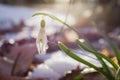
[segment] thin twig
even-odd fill
[[[15,75],[14,74],[15,69],[20,56],[20,53],[18,53],[13,65],[11,72],[11,76]]]
[[[65,18],[65,24],[67,21],[70,10],[71,5],[73,1],[74,0],[69,0],[69,3],[67,11]],[[64,28],[63,26],[65,25],[62,25],[60,31],[61,33]]]

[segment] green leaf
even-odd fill
[[[99,33],[108,43],[114,52],[115,55],[118,61],[119,66],[120,64],[120,53],[116,45],[112,42],[110,38],[103,33],[102,30],[100,30],[94,20],[93,24],[97,29]]]
[[[120,66],[116,73],[115,78],[116,76],[116,80],[120,80]]]
[[[99,56],[96,50],[95,51],[94,49],[95,53],[93,53],[98,59],[98,60],[101,64],[103,66],[103,70],[105,74],[110,78],[108,79],[114,79],[114,78],[111,71],[109,67],[102,58],[103,57]],[[84,50],[83,45],[85,47],[82,42],[81,43],[78,39],[77,41],[78,43]],[[92,50],[90,49],[86,47],[87,49]]]
[[[83,49],[87,51],[93,53],[91,54],[95,54],[102,58],[103,58],[111,64],[115,70],[118,70],[118,66],[115,62],[114,64],[114,61],[113,61],[108,57],[99,52],[97,52],[86,47],[81,43],[79,39],[78,38],[77,42]]]
[[[105,76],[108,77],[108,75],[106,75],[104,71],[100,69],[96,66],[83,59],[79,57],[75,54],[68,48],[61,42],[59,42],[58,45],[67,55],[76,60],[88,66],[93,68]],[[111,79],[112,79],[112,78],[111,77]]]
[[[97,51],[95,47],[92,45],[88,39],[85,39],[85,45],[89,46],[87,47],[95,51]]]

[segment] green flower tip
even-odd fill
[[[45,20],[43,18],[41,21],[41,28],[44,28],[45,26]]]

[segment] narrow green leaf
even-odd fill
[[[103,69],[103,70],[105,73],[109,78],[110,79],[114,79],[111,71],[108,65],[103,61],[102,57],[99,56],[98,53],[94,53],[94,54],[98,59],[98,60],[104,68]],[[77,40],[77,42],[80,42],[78,43],[83,45],[82,42],[81,42]],[[96,49],[95,52],[97,52]],[[90,50],[91,50],[91,49],[90,48]]]
[[[115,78],[116,76],[116,80],[120,80],[120,66],[116,73]]]
[[[67,55],[80,62],[88,66],[93,68],[108,78],[108,75],[104,74],[106,73],[100,69],[96,66],[92,64],[81,58],[74,54],[70,49],[66,47],[63,43],[59,42],[58,45]]]
[[[85,45],[86,45],[91,49],[95,51],[97,51],[95,47],[92,45],[88,39],[85,39]]]
[[[118,61],[119,66],[120,64],[120,53],[116,45],[110,40],[108,36],[107,36],[100,30],[94,20],[93,24],[97,29],[100,34],[108,43],[114,52],[115,55]]]
[[[108,57],[99,52],[94,51],[86,47],[81,43],[79,39],[78,38],[77,42],[83,49],[94,54],[96,54],[102,58],[103,58],[111,64],[115,69],[116,70],[118,70],[118,65],[116,64]]]

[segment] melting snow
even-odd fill
[[[43,64],[38,65],[33,71],[32,73],[28,75],[30,78],[47,78],[51,80],[57,80],[61,77],[67,72],[73,69],[76,69],[78,65],[80,68],[88,67],[84,65],[83,64],[76,61],[65,54],[61,51],[58,51],[51,54],[52,55],[48,54],[44,55],[43,56],[44,59],[42,60],[45,60]],[[95,59],[91,59],[90,57],[87,57],[80,54],[82,53],[87,54],[87,55],[95,58],[96,57],[87,52],[81,50],[77,50],[76,52],[78,56],[79,56],[85,59],[90,62],[96,64],[94,65],[100,66],[99,61],[98,63]],[[42,55],[38,55],[35,57],[39,58],[42,58]]]
[[[31,79],[32,78],[40,78],[52,80],[58,80],[59,77],[60,79],[60,75],[49,67],[49,66],[45,64],[40,64],[42,65],[38,65],[34,70],[33,73],[29,75]]]

